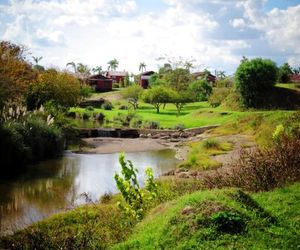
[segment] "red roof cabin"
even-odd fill
[[[140,86],[144,88],[145,89],[147,89],[149,85],[149,80],[151,76],[152,75],[156,72],[153,71],[147,71],[140,74],[140,83],[139,81]]]
[[[106,73],[106,77],[110,79],[112,79],[113,83],[124,83],[126,75],[128,75],[128,72],[124,71],[109,71]]]
[[[300,83],[300,74],[293,74],[291,77],[291,81],[295,83]]]
[[[94,75],[90,77],[89,76],[88,82],[93,88],[94,86],[95,91],[100,92],[111,91],[112,89],[112,84],[113,80],[104,76],[100,74],[96,75]]]
[[[197,80],[200,79],[204,78],[206,74],[207,74],[206,79],[209,83],[210,82],[214,84],[215,83],[217,78],[215,78],[217,77],[213,75],[209,73],[210,74],[208,74],[205,72],[196,72],[192,74]]]

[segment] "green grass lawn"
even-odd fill
[[[166,104],[165,109],[161,108],[159,115],[156,111],[150,104],[142,103],[139,104],[139,108],[136,112],[136,115],[140,117],[146,121],[154,121],[159,122],[161,128],[172,128],[176,125],[181,124],[187,128],[203,126],[208,125],[218,124],[222,124],[235,121],[239,118],[246,116],[253,112],[231,111],[225,110],[221,108],[211,108],[207,102],[197,102],[186,105],[182,110],[180,116],[177,116],[177,112],[175,106],[171,104]],[[111,120],[116,117],[120,114],[127,114],[134,111],[130,110],[119,110],[118,106],[122,104],[126,104],[126,101],[118,101],[114,103],[114,109],[111,110],[95,109],[92,111],[88,111],[82,108],[71,108],[70,111],[74,111],[81,114],[85,112],[96,113],[103,113],[106,119]]]
[[[279,83],[275,85],[277,86],[277,87],[290,89],[300,91],[300,84],[298,83]]]

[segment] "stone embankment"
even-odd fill
[[[79,129],[79,134],[81,138],[109,137],[118,138],[141,138],[158,139],[165,140],[171,142],[178,142],[183,139],[193,137],[197,135],[201,134],[208,130],[218,127],[218,125],[212,125],[196,128],[192,128],[180,130],[176,130],[146,129],[128,129],[108,128],[104,128],[84,129],[86,128]]]

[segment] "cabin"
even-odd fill
[[[201,79],[207,74],[206,79],[207,81],[213,83],[211,84],[215,84],[215,83],[217,79],[218,78],[210,73],[208,75],[206,72],[196,72],[191,74],[195,77],[196,81],[197,80]]]
[[[156,72],[153,71],[147,71],[142,73],[141,72],[139,82],[140,86],[144,88],[145,89],[147,89],[149,85],[149,80],[151,76],[152,75]]]
[[[113,83],[124,83],[125,79],[125,78],[128,74],[128,72],[124,71],[109,71],[106,73],[106,77],[112,80]]]
[[[293,74],[291,77],[291,82],[296,83],[300,83],[300,74]]]
[[[113,80],[104,76],[100,74],[95,75],[91,76],[90,76],[88,80],[89,85],[93,87],[97,92],[111,91],[112,90],[112,86]]]

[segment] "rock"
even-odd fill
[[[148,135],[147,133],[147,138],[151,138],[152,136],[152,134],[150,132]]]
[[[174,133],[170,136],[173,138],[179,138],[180,137],[180,133],[176,132],[177,133]]]
[[[185,206],[187,207],[184,207],[181,213],[183,214],[181,215],[187,215],[193,213],[195,209],[194,208],[190,206]]]
[[[147,138],[147,135],[143,134],[140,134],[139,137],[142,138]]]
[[[160,137],[160,139],[166,140],[170,139],[170,136],[164,136]]]
[[[180,168],[176,170],[176,173],[188,172],[188,169],[182,168]]]
[[[180,142],[180,139],[176,139],[172,138],[171,137],[170,142]]]
[[[166,173],[162,175],[164,176],[174,176],[175,174],[175,170],[171,170]]]

